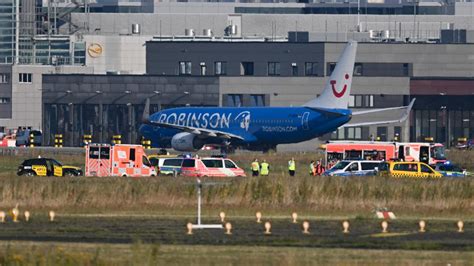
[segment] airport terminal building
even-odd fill
[[[113,135],[121,134],[125,142],[138,142],[140,137],[137,133],[146,98],[151,99],[152,111],[181,106],[299,106],[317,96],[322,89],[348,39],[359,40],[350,106],[354,110],[372,109],[407,105],[413,97],[417,99],[409,120],[398,124],[342,129],[322,139],[368,140],[371,135],[390,141],[397,134],[405,141],[415,141],[430,137],[449,146],[461,137],[474,138],[474,59],[471,54],[474,49],[473,22],[472,3],[456,3],[447,6],[402,4],[381,6],[370,2],[365,3],[366,10],[357,15],[357,4],[349,3],[205,3],[197,2],[181,3],[165,2],[136,6],[121,3],[113,7],[97,3],[84,13],[80,7],[48,35],[32,34],[35,40],[30,51],[25,44],[16,48],[14,38],[0,65],[0,129],[5,130],[24,126],[43,129],[46,146],[52,144],[54,134],[63,134],[65,145],[80,146],[83,134],[92,134],[95,142],[108,142]],[[401,113],[388,112],[356,119],[375,121],[397,118]]]

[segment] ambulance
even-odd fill
[[[115,145],[103,144],[90,144],[86,146],[85,171],[85,176],[114,176],[133,177],[156,176],[157,174],[155,168],[150,163],[146,155],[145,150],[141,145],[119,144]]]
[[[430,165],[434,165],[446,162],[445,149],[443,145],[439,143],[425,142],[409,143],[411,142],[390,142],[368,141],[336,141],[325,144],[325,150],[326,162],[329,164],[342,160],[382,160],[386,161],[391,160],[398,160],[412,162],[424,162]]]

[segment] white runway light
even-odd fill
[[[189,222],[186,226],[188,231],[187,232],[188,235],[192,235],[193,234],[192,229],[193,231],[193,224]]]
[[[256,222],[258,223],[261,223],[262,214],[259,210],[257,213],[256,211],[256,220],[257,218]]]
[[[388,233],[388,222],[386,221],[382,221],[381,225],[382,229],[382,233]]]
[[[51,210],[50,212],[49,210],[49,216],[50,222],[54,222],[55,216],[56,216],[55,212]]]
[[[232,234],[231,229],[232,231],[232,224],[229,222],[228,221],[225,225],[226,232],[225,233],[225,234],[230,235]]]
[[[343,221],[342,225],[343,227],[343,233],[347,233],[345,234],[349,233],[349,229],[350,225],[348,221]]]
[[[267,221],[264,226],[265,228],[265,232],[263,232],[267,235],[270,235],[271,233],[271,223]]]
[[[292,223],[297,223],[297,219],[298,215],[296,212],[293,212],[292,215]]]
[[[309,230],[310,226],[309,222],[308,221],[304,221],[302,224],[303,230],[303,234],[310,234]]]
[[[427,231],[425,229],[426,225],[426,222],[424,220],[420,220],[419,223],[419,232],[423,233]]]
[[[225,221],[225,219],[226,215],[225,212],[221,211],[219,215],[220,218],[222,223],[226,222]]]
[[[460,219],[457,223],[458,228],[458,232],[460,233],[464,232],[464,222],[461,220]]]

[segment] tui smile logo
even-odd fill
[[[339,92],[337,91],[336,86],[336,80],[331,80],[330,82],[332,89],[333,93],[337,98],[341,98],[345,93],[347,89],[347,84],[344,84],[343,89]],[[350,76],[346,72],[345,77],[345,79],[348,80]]]

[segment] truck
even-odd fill
[[[335,141],[324,144],[326,161],[329,165],[335,161],[346,160],[382,160],[386,161],[391,160],[396,160],[412,162],[424,162],[428,164],[433,165],[446,162],[445,151],[444,145],[439,143],[425,142],[391,142],[369,141]]]
[[[157,174],[155,169],[151,164],[146,155],[145,150],[142,145],[122,144],[111,145],[109,144],[99,144],[94,143],[86,145],[85,162],[85,176],[97,176],[101,177],[108,176],[138,177],[151,176],[156,176]]]

